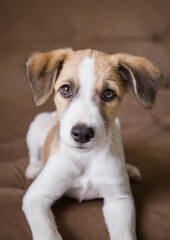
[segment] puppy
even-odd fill
[[[27,136],[27,142],[29,150],[30,162],[26,172],[27,178],[34,178],[38,175],[24,196],[22,208],[32,231],[33,240],[61,240],[62,238],[57,229],[53,215],[50,206],[63,195],[78,199],[79,201],[98,198],[104,198],[103,212],[106,224],[107,225],[111,240],[136,240],[135,225],[135,211],[133,199],[131,192],[128,175],[134,179],[140,180],[140,172],[136,167],[125,164],[125,158],[121,139],[119,122],[116,116],[120,107],[123,97],[129,87],[131,88],[138,101],[146,108],[151,108],[154,102],[156,93],[158,89],[160,81],[160,72],[153,64],[144,58],[123,54],[108,55],[99,51],[87,49],[88,50],[74,51],[71,49],[61,49],[45,53],[36,52],[31,55],[26,64],[27,76],[33,95],[36,106],[44,104],[54,90],[54,101],[57,111],[52,113],[45,113],[39,114],[31,124]]]

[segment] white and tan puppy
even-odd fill
[[[125,164],[125,158],[121,139],[119,123],[116,117],[126,90],[130,87],[134,93],[138,101],[146,108],[150,108],[154,102],[155,97],[160,81],[160,72],[155,66],[144,58],[123,54],[108,55],[98,51],[89,49],[80,51],[74,51],[71,49],[61,49],[45,53],[41,53],[37,52],[30,56],[26,65],[28,79],[36,105],[44,104],[54,90],[54,100],[57,111],[52,113],[45,113],[39,114],[31,124],[27,136],[27,142],[29,150],[30,162],[26,172],[27,178],[34,178],[38,175],[29,188],[23,200],[23,210],[31,229],[34,240],[61,240],[62,238],[57,229],[53,215],[50,206],[63,195],[66,195],[80,200],[78,201],[99,198],[104,198],[104,203],[103,211],[105,220],[107,225],[111,240],[136,240],[135,225],[135,212],[133,199],[130,188],[128,174],[135,179],[140,179],[140,174],[137,168],[133,166]]]

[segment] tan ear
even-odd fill
[[[67,56],[71,51],[72,53],[72,49],[68,48],[64,49],[60,49],[45,53],[36,52],[31,55],[28,60],[26,64],[26,69],[28,81],[30,85],[32,92],[34,101],[36,105],[40,105],[44,104],[52,93],[55,82],[59,75],[61,71],[64,62]]]
[[[143,106],[147,108],[151,108],[154,102],[158,88],[159,88],[162,75],[161,75],[159,70],[149,61],[142,57],[133,56],[128,54],[115,54],[117,55],[113,55],[114,59],[114,61],[117,65],[120,75],[121,78],[124,83],[129,85],[134,93],[137,99]]]

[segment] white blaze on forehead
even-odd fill
[[[91,57],[87,56],[85,57],[84,57],[79,67],[79,83],[80,93],[79,91],[80,97],[82,97],[91,100],[94,93],[94,90],[96,81],[95,70],[94,58],[89,58]]]
[[[94,93],[97,80],[95,73],[95,59],[85,56],[80,63],[78,71],[79,76],[79,90],[77,96],[72,100],[61,121],[60,126],[60,136],[63,142],[64,142],[68,145],[73,146],[77,146],[75,141],[71,135],[72,128],[80,123],[93,128],[95,132],[95,137],[94,135],[93,141],[86,143],[91,149],[96,146],[100,143],[102,138],[105,133],[105,130],[101,114],[98,107],[93,100]]]

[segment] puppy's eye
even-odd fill
[[[68,85],[64,85],[59,89],[61,90],[59,90],[61,95],[66,98],[69,98],[72,94],[72,90],[70,86]]]
[[[111,89],[106,89],[102,94],[101,98],[105,101],[107,102],[111,101],[117,97],[116,93]]]

